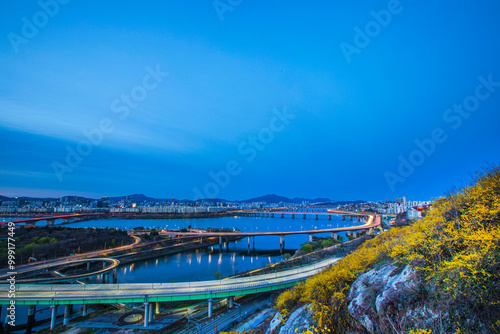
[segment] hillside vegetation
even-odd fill
[[[28,263],[28,257],[33,257],[38,260],[55,258],[76,253],[83,253],[130,244],[133,242],[133,238],[128,235],[126,231],[107,228],[92,229],[80,228],[73,228],[57,226],[51,227],[45,226],[31,228],[21,227],[16,229],[15,234],[16,258],[16,264]],[[7,266],[8,249],[7,241],[0,245],[0,267]],[[6,228],[2,228],[5,237],[7,234]]]
[[[494,167],[474,176],[472,185],[459,191],[451,192],[435,202],[426,217],[408,226],[394,228],[366,242],[355,251],[343,258],[332,268],[281,294],[276,306],[285,316],[298,306],[306,303],[310,305],[315,323],[315,331],[323,333],[362,333],[368,331],[361,322],[349,314],[349,304],[354,297],[349,298],[351,287],[358,277],[369,270],[377,273],[377,269],[389,264],[398,270],[390,276],[401,273],[405,267],[410,269],[417,286],[401,300],[394,300],[382,311],[378,310],[372,320],[376,325],[369,332],[418,333],[500,333],[500,168]],[[418,305],[425,310],[431,310],[436,316],[436,321],[425,329],[411,319]],[[372,286],[373,294],[383,295],[376,286]]]

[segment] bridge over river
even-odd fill
[[[317,263],[297,268],[269,274],[264,274],[248,277],[219,280],[176,283],[110,284],[88,284],[84,285],[74,284],[15,284],[15,305],[29,305],[29,313],[33,314],[35,305],[50,305],[52,310],[51,329],[55,327],[56,318],[58,305],[65,305],[64,325],[68,323],[71,304],[83,304],[83,315],[87,315],[87,305],[91,304],[114,303],[144,303],[144,326],[148,326],[149,322],[153,319],[153,302],[157,313],[159,309],[159,302],[165,302],[199,300],[208,300],[208,316],[212,317],[212,309],[213,299],[226,298],[231,306],[234,296],[253,294],[288,288],[316,274],[323,269],[335,263],[338,258],[329,258]],[[0,284],[0,305],[9,305],[11,300],[9,296],[10,284]]]
[[[14,291],[16,305],[28,305],[28,321],[33,316],[36,305],[50,305],[52,310],[51,329],[55,327],[58,305],[64,305],[64,324],[68,324],[71,305],[78,304],[83,305],[83,315],[87,315],[87,305],[91,304],[114,303],[144,303],[144,326],[148,326],[149,322],[153,320],[153,311],[159,312],[160,302],[166,302],[196,300],[208,300],[208,316],[212,315],[213,299],[228,298],[228,305],[232,305],[235,296],[252,294],[288,288],[316,274],[321,270],[333,264],[338,259],[330,258],[317,263],[302,267],[270,274],[265,274],[242,278],[233,278],[222,280],[202,281],[178,283],[107,284],[11,284],[0,284],[0,305],[10,305],[12,298],[8,296]],[[284,249],[284,239],[286,235],[301,234],[309,234],[311,241],[314,234],[329,232],[336,238],[338,232],[345,232],[352,233],[355,237],[358,232],[369,232],[380,227],[380,217],[369,216],[368,221],[363,225],[348,227],[315,230],[268,232],[249,232],[239,233],[217,232],[191,232],[169,231],[175,235],[179,235],[201,237],[219,237],[220,244],[223,237],[236,236],[247,237],[250,246],[250,237],[270,235],[280,236],[280,248]]]
[[[219,237],[219,245],[221,248],[223,238],[226,238],[230,236],[248,237],[248,247],[250,250],[250,237],[253,237],[253,244],[256,236],[279,236],[280,240],[280,251],[283,251],[285,244],[285,236],[290,235],[302,235],[306,234],[309,235],[309,242],[312,242],[312,236],[316,234],[325,233],[331,233],[332,238],[337,239],[337,234],[340,232],[346,232],[356,237],[358,233],[366,232],[371,233],[376,228],[380,228],[381,221],[380,216],[370,216],[365,224],[356,226],[335,228],[312,230],[288,231],[266,232],[205,232],[200,230],[196,231],[183,232],[179,231],[168,231],[167,233],[172,236],[184,236],[199,237],[201,243],[204,237]]]

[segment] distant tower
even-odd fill
[[[102,196],[102,207],[109,207],[109,203],[108,196]]]
[[[406,198],[407,197],[403,196],[399,198],[396,198],[395,201],[397,203],[406,203]]]

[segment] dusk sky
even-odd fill
[[[94,197],[143,193],[151,197],[187,199],[202,197],[245,199],[271,193],[289,197],[326,197],[336,200],[381,200],[404,196],[411,200],[430,200],[453,186],[469,182],[469,173],[500,161],[500,1],[363,1],[273,2],[258,0],[184,1],[64,1],[46,0],[27,2],[3,1],[0,16],[0,194],[7,196],[47,196],[80,195]]]

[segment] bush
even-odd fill
[[[313,246],[311,244],[307,243],[308,244],[303,244],[300,249],[303,253],[307,254],[312,252],[313,250]]]
[[[488,332],[498,331],[500,327],[500,284],[500,202],[500,168],[494,167],[481,174],[476,174],[474,178],[475,183],[461,191],[453,191],[435,202],[432,208],[424,218],[408,226],[394,228],[366,242],[355,251],[338,261],[334,267],[308,279],[305,283],[281,294],[277,306],[285,314],[299,303],[310,303],[316,326],[326,333],[344,333],[356,328],[347,310],[350,287],[356,278],[382,261],[389,259],[403,265],[410,265],[415,269],[420,280],[425,283],[426,291],[420,298],[429,305],[439,307],[438,311],[448,317],[444,326],[451,332],[485,332],[480,327],[486,325]],[[425,333],[425,328],[416,332]]]
[[[38,259],[48,259],[56,257],[66,256],[71,253],[92,251],[104,248],[105,243],[114,240],[116,245],[133,243],[133,239],[124,231],[112,229],[87,229],[64,227],[59,226],[51,227],[45,227],[31,228],[19,227],[16,231],[16,244],[17,252],[16,260],[18,264],[25,263],[28,261],[28,257],[33,256]],[[7,266],[7,243],[0,243],[0,266]]]

